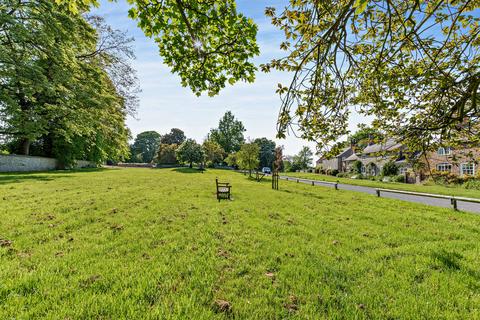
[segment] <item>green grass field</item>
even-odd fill
[[[282,175],[308,179],[335,182],[347,184],[377,188],[382,188],[427,193],[438,194],[452,196],[457,196],[475,198],[480,198],[480,190],[466,189],[460,186],[451,186],[437,185],[432,183],[420,184],[410,184],[390,182],[375,181],[364,179],[338,178],[334,176],[311,173],[305,173],[298,172],[294,173],[282,173]]]
[[[371,196],[364,194],[280,181],[280,191],[272,191],[268,181],[257,183],[238,173],[212,170],[202,173],[187,169],[121,169],[105,170],[0,175],[0,319],[294,319],[480,319],[480,216]],[[233,183],[233,201],[216,202],[214,178]]]

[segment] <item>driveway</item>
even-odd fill
[[[419,203],[434,206],[448,208],[453,208],[450,199],[433,198],[425,196],[403,194],[385,191],[382,188],[381,197],[396,199],[406,201]],[[367,193],[376,196],[376,188],[338,183],[337,188],[341,190],[346,190]],[[316,180],[305,179],[293,177],[282,176],[278,177],[283,180],[294,181],[298,179],[299,183],[312,184],[318,186],[335,187],[335,183]],[[480,203],[473,203],[462,201],[461,199],[457,199],[457,204],[458,210],[480,214]]]

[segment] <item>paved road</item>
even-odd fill
[[[432,198],[424,196],[410,195],[405,194],[393,193],[382,191],[380,196],[387,198],[397,199],[405,201],[420,203],[428,205],[449,208],[453,208],[449,199]],[[376,196],[376,189],[371,187],[360,186],[338,183],[337,185],[338,189],[361,192],[371,194]],[[283,180],[296,181],[298,180],[301,183],[312,184],[320,186],[334,187],[335,183],[316,180],[305,179],[293,177],[282,176],[278,177]],[[458,210],[480,214],[480,203],[473,203],[457,200]]]

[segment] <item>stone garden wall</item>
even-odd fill
[[[53,170],[57,169],[58,165],[58,161],[56,159],[43,157],[30,156],[16,155],[0,155],[0,172],[19,172],[40,171],[44,171]],[[76,168],[83,168],[95,166],[91,162],[87,161],[79,160],[77,164]]]

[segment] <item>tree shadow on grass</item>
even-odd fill
[[[4,173],[0,173],[0,185],[4,185],[14,183],[19,183],[29,181],[52,181],[59,178],[69,178],[75,176],[72,174],[85,173],[100,172],[105,171],[110,169],[100,168],[85,168],[87,169],[64,170],[51,171],[37,172],[20,172]]]
[[[202,173],[207,170],[204,170],[196,168],[187,168],[183,167],[185,168],[177,168],[172,170],[175,172],[176,172],[188,174],[197,173]]]
[[[432,253],[432,257],[434,262],[432,267],[437,270],[450,271],[459,271],[463,272],[472,278],[477,282],[480,280],[480,272],[476,270],[468,268],[464,264],[462,267],[461,261],[465,258],[457,252],[453,251],[447,251],[442,249]]]

